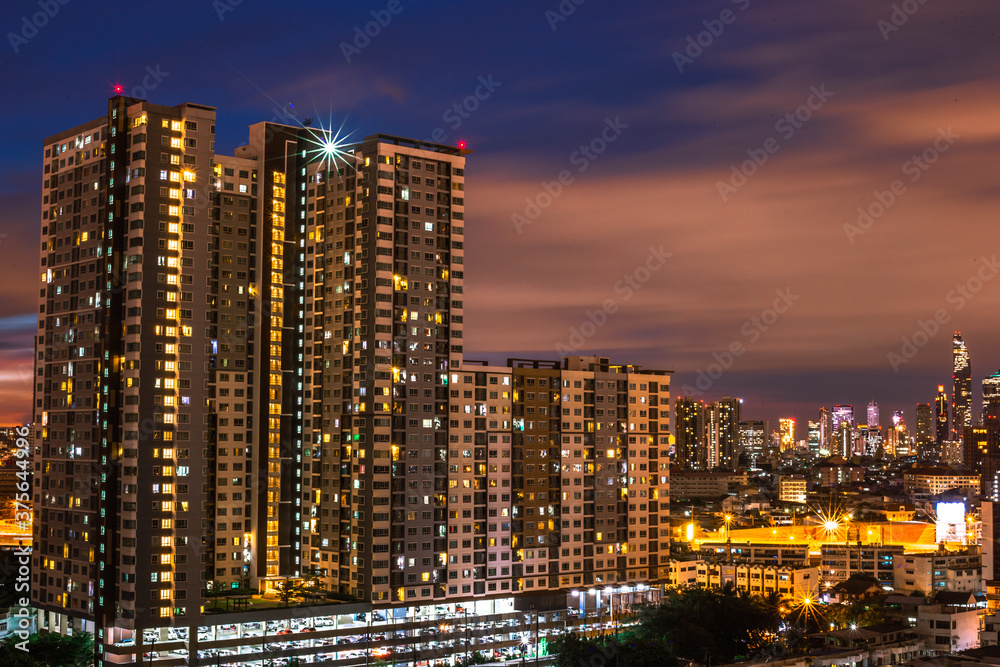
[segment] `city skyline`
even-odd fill
[[[1000,351],[990,335],[998,324],[988,219],[997,201],[982,165],[994,156],[996,93],[989,86],[988,53],[998,49],[983,31],[999,10],[971,3],[927,4],[895,26],[891,7],[851,2],[832,8],[728,2],[677,9],[646,5],[643,21],[596,4],[579,5],[569,16],[527,2],[475,9],[408,5],[364,44],[354,30],[373,20],[370,8],[305,10],[284,7],[273,42],[300,60],[265,60],[244,35],[275,18],[249,5],[204,6],[203,27],[193,32],[181,17],[149,8],[144,15],[171,29],[169,37],[126,38],[132,54],[124,60],[118,44],[81,44],[79,26],[98,27],[80,6],[65,5],[40,28],[28,29],[36,5],[11,6],[5,24],[16,39],[3,56],[5,86],[27,91],[62,59],[74,58],[73,75],[59,75],[58,104],[41,105],[31,114],[12,104],[1,113],[19,130],[7,145],[1,233],[0,422],[28,420],[32,330],[38,206],[38,147],[51,128],[69,127],[111,95],[116,83],[155,102],[211,104],[225,111],[217,152],[230,153],[245,140],[243,127],[262,118],[342,126],[359,138],[377,131],[468,144],[479,164],[476,198],[470,201],[468,289],[474,306],[465,312],[467,356],[500,363],[506,355],[555,360],[560,347],[672,370],[675,396],[739,344],[741,352],[698,398],[744,397],[746,419],[814,421],[819,407],[840,403],[861,407],[874,397],[885,415],[902,408],[910,422],[916,403],[931,402],[936,385],[948,386],[950,333],[961,330],[973,361],[974,419],[979,411],[981,381],[1000,367]],[[743,184],[735,173],[773,137],[779,145]],[[99,28],[126,34],[133,12],[102,20]],[[460,58],[426,44],[426,34],[447,34]],[[726,9],[733,11],[733,21],[691,45]],[[942,219],[965,232],[943,244]],[[587,47],[624,34],[618,51]],[[935,162],[925,172],[911,158],[929,151]],[[620,199],[613,209],[600,198],[610,190]],[[573,178],[553,195],[561,170]],[[807,121],[781,121],[802,108]],[[578,149],[600,139],[601,152]],[[865,303],[864,313],[847,310],[853,302]],[[892,194],[897,178],[906,192]],[[426,77],[435,66],[448,73]]]

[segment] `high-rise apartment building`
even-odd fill
[[[683,470],[700,470],[708,469],[709,465],[705,434],[705,406],[703,402],[690,397],[678,397],[675,401],[674,419],[675,443],[674,464]]]
[[[379,134],[345,145],[324,130],[265,122],[251,126],[248,143],[229,157],[214,153],[215,109],[193,103],[170,107],[116,95],[104,116],[48,138],[44,145],[40,283],[35,389],[33,601],[47,630],[96,632],[99,658],[124,638],[142,642],[140,628],[203,625],[206,588],[270,590],[286,579],[315,573],[324,589],[384,607],[563,593],[571,587],[658,581],[668,558],[670,375],[588,357],[491,367],[463,361],[465,152],[446,146]]]
[[[972,407],[972,387],[971,366],[969,352],[960,332],[955,331],[953,338],[953,376],[951,440],[959,441],[963,437],[965,428],[971,426],[973,422]]]
[[[710,467],[717,467],[735,471],[739,464],[739,425],[742,400],[738,398],[724,397],[720,401],[709,403],[705,414],[707,446],[709,451],[709,457],[715,457],[714,462]]]

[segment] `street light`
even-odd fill
[[[525,659],[527,648],[530,644],[530,635],[527,635],[522,638],[521,642],[522,646],[522,667],[524,667],[525,663]]]

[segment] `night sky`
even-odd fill
[[[4,142],[0,196],[0,424],[30,416],[32,339],[36,323],[42,144],[45,137],[103,115],[114,85],[158,104],[198,103],[218,107],[216,152],[232,154],[253,122],[312,118],[317,125],[342,127],[356,139],[379,132],[453,144],[463,139],[472,150],[467,169],[465,357],[502,363],[507,356],[550,359],[569,349],[674,372],[673,395],[693,389],[705,400],[742,395],[746,418],[814,420],[819,405],[880,403],[884,425],[894,409],[904,409],[912,428],[915,403],[932,401],[938,383],[951,384],[951,331],[962,330],[970,350],[977,412],[981,378],[1000,367],[1000,265],[997,260],[998,161],[1000,157],[999,4],[961,0],[730,1],[686,3],[585,1],[371,2],[182,1],[169,3],[60,1],[47,0],[6,0],[0,13]]]

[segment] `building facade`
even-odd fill
[[[957,489],[966,493],[974,495],[980,491],[981,475],[957,469],[939,468],[912,468],[903,471],[904,493],[911,494],[936,495],[952,489]]]
[[[982,557],[976,548],[964,551],[940,551],[932,553],[898,554],[893,556],[894,578],[894,592],[910,592],[919,591],[929,596],[939,591],[980,593],[983,589],[982,570]]]

